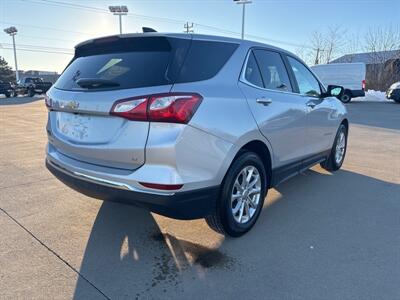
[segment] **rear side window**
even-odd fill
[[[292,91],[292,89],[287,71],[283,61],[280,54],[276,52],[265,50],[255,50],[254,54],[260,68],[261,73],[265,88],[274,90],[285,91]]]
[[[181,83],[205,80],[214,77],[229,59],[238,47],[239,44],[222,42],[208,41],[193,40],[186,59],[182,67],[177,83]]]
[[[245,79],[250,83],[256,86],[260,87],[264,87],[260,71],[254,56],[253,52],[251,52],[248,59],[245,70]]]
[[[69,65],[55,84],[56,88],[67,90],[87,90],[76,83],[79,79],[102,80],[112,81],[115,87],[106,87],[100,89],[119,89],[155,86],[197,81],[208,79],[216,75],[233,53],[238,45],[220,42],[198,41],[194,40],[164,37],[134,37],[114,40],[101,43],[91,43],[77,48],[76,57]]]

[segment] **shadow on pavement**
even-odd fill
[[[30,103],[42,100],[45,98],[42,96],[36,96],[34,97],[20,97],[4,98],[0,98],[0,106],[9,105],[18,105]]]
[[[350,123],[353,123],[368,126],[378,127],[388,129],[400,130],[400,121],[399,123],[400,115],[400,104],[393,101],[377,102],[369,102],[355,101],[345,105],[349,113],[349,117]]]
[[[212,249],[177,238],[170,234],[162,234],[152,215],[147,211],[133,207],[104,202],[99,211],[89,239],[79,272],[110,298],[172,298],[179,299],[217,297],[258,297],[267,291],[272,298],[326,299],[332,297],[337,299],[368,298],[394,299],[399,296],[400,274],[399,196],[395,199],[394,195],[400,195],[400,185],[343,170],[334,174],[320,173],[319,169],[308,171],[279,186],[276,201],[267,203],[255,227],[246,235],[238,239],[225,239],[218,249]],[[74,298],[79,300],[84,294],[85,283],[80,276],[76,286]],[[192,234],[197,230],[190,228]]]
[[[104,202],[99,211],[88,242],[80,270],[80,273],[111,298],[119,297],[136,298],[146,297],[150,290],[155,290],[160,295],[166,291],[166,285],[175,290],[179,289],[180,275],[194,270],[191,268],[210,268],[228,263],[229,259],[217,249],[212,249],[181,239],[169,234],[162,233],[150,212],[140,208],[108,202]],[[73,299],[84,299],[87,284],[83,278],[79,277]]]

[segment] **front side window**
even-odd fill
[[[261,73],[265,88],[274,90],[283,91],[292,91],[292,90],[288,74],[283,61],[280,54],[276,52],[272,51],[264,50],[255,50],[254,53],[257,62],[260,68]]]
[[[321,89],[318,81],[308,69],[300,62],[298,60],[288,56],[289,63],[293,71],[295,77],[298,84],[300,94],[306,95],[312,97],[319,97],[321,94]]]

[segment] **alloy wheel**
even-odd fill
[[[342,130],[339,134],[336,145],[335,154],[335,161],[337,165],[340,165],[343,159],[345,151],[346,145],[346,139],[345,132]]]
[[[261,178],[259,172],[257,168],[253,166],[245,166],[238,174],[236,178],[232,189],[231,198],[231,211],[235,221],[241,224],[248,223],[254,215],[258,207],[260,202],[261,192]]]

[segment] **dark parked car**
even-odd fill
[[[391,99],[398,103],[400,103],[400,82],[395,82],[397,83],[393,83],[389,88],[386,93],[386,97],[389,99]]]
[[[7,98],[11,96],[13,96],[14,92],[13,88],[9,82],[6,82],[0,81],[0,94],[4,94]]]
[[[26,95],[26,93],[29,97],[33,97],[36,94],[41,94],[45,93],[49,90],[52,85],[52,83],[43,81],[43,79],[38,77],[25,77],[27,78],[20,79],[15,87],[15,94],[18,95]]]

